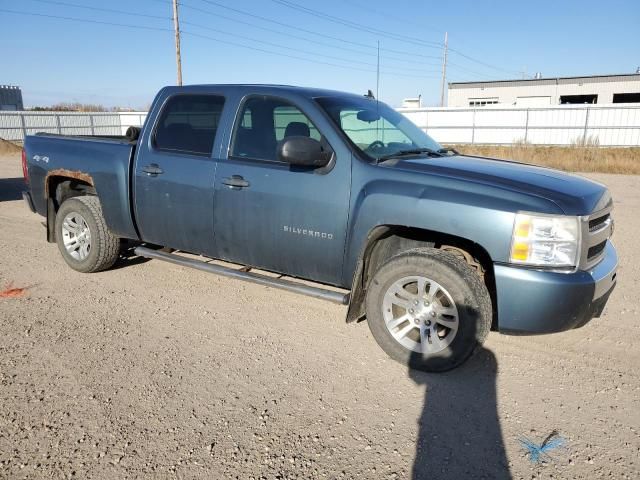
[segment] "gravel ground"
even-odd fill
[[[610,186],[616,199],[616,242],[621,258],[618,284],[603,317],[578,330],[542,337],[512,337],[491,333],[483,351],[459,370],[439,375],[415,373],[388,359],[375,343],[364,324],[346,325],[345,307],[159,262],[123,258],[112,271],[82,275],[66,267],[55,246],[46,243],[40,217],[30,213],[19,198],[21,172],[18,155],[0,157],[0,285],[29,286],[26,298],[0,299],[0,478],[207,478],[276,479],[339,478],[354,479],[453,478],[638,478],[640,471],[640,307],[640,268],[632,253],[640,231],[640,176],[591,175]],[[544,464],[532,464],[518,441],[523,436],[540,443],[553,429],[566,439],[566,447],[554,450]]]

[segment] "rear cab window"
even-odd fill
[[[165,104],[156,125],[153,143],[155,150],[206,156],[211,154],[225,100],[223,96],[198,94],[180,94],[169,98]]]

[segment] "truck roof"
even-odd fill
[[[353,96],[362,97],[366,92],[359,94],[320,88],[273,84],[193,84],[195,85],[173,86],[168,86],[164,89],[179,90],[196,90],[204,88],[211,88],[221,91],[231,91],[242,92],[251,91],[255,92],[257,91],[270,94],[276,94],[280,92],[295,93],[299,95],[310,97],[333,96]]]

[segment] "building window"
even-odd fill
[[[498,99],[496,98],[488,98],[484,99],[469,99],[469,106],[474,107],[480,107],[488,105],[494,105],[498,104]]]
[[[613,103],[640,103],[640,93],[618,93],[613,95]]]
[[[597,104],[598,94],[587,94],[585,95],[566,95],[560,96],[560,104]]]

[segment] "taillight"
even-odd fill
[[[29,183],[28,169],[26,157],[26,153],[23,147],[22,152],[22,156],[21,156],[23,175],[25,183]]]

